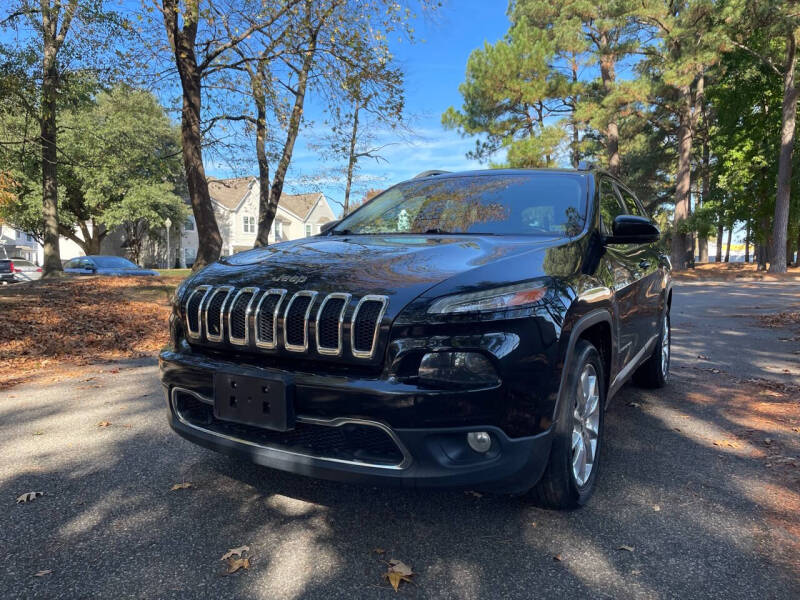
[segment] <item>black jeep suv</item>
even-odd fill
[[[671,284],[669,263],[657,246],[659,234],[635,196],[617,179],[598,171],[492,170],[460,173],[429,172],[387,190],[319,235],[243,252],[212,265],[188,278],[175,293],[170,346],[159,356],[171,427],[180,435],[203,446],[278,469],[339,480],[395,483],[407,486],[458,486],[517,493],[528,491],[538,503],[563,508],[583,505],[595,486],[603,440],[604,407],[630,376],[643,386],[663,387],[669,373]]]

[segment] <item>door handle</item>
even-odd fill
[[[645,269],[650,267],[650,261],[646,259],[644,259],[639,262],[639,267]]]

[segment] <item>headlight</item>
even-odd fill
[[[473,312],[490,312],[508,309],[525,307],[536,303],[545,295],[547,288],[542,281],[533,281],[485,290],[478,292],[452,295],[441,298],[433,302],[428,309],[428,314],[449,314]]]
[[[468,387],[490,387],[498,384],[499,380],[496,370],[489,360],[481,354],[476,352],[432,352],[424,355],[420,363],[418,372],[419,381],[422,385]]]

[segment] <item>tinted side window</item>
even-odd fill
[[[615,218],[620,215],[625,213],[618,196],[610,182],[606,180],[600,180],[600,195],[599,206],[601,221],[601,232],[606,236],[612,235],[612,225]]]
[[[64,266],[64,268],[77,268],[78,264],[78,259],[70,259]]]
[[[643,211],[640,207],[638,202],[634,196],[628,191],[621,187],[617,187],[618,191],[622,198],[629,214],[637,216],[641,216],[646,217]]]

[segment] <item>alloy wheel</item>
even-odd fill
[[[573,475],[578,486],[584,486],[589,478],[597,458],[598,436],[600,413],[600,406],[599,383],[595,367],[591,364],[586,364],[581,373],[576,392],[573,415],[572,450],[572,467]]]

